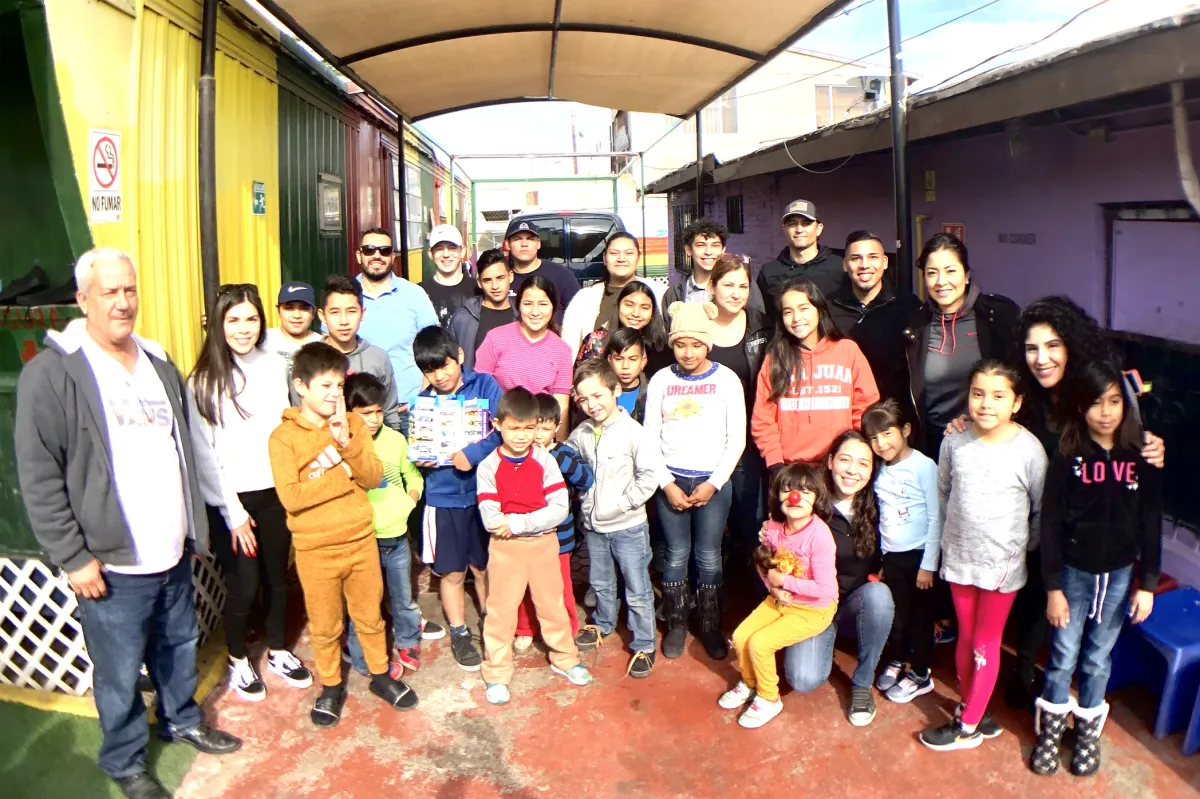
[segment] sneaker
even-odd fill
[[[588,670],[581,664],[577,664],[569,669],[565,670],[560,669],[552,664],[551,667],[552,672],[566,678],[572,684],[578,686],[586,686],[592,682],[592,676]]]
[[[969,732],[964,729],[960,720],[952,719],[939,727],[922,732],[919,736],[920,741],[927,747],[936,751],[948,751],[975,748],[981,745],[984,738],[979,729]]]
[[[422,619],[420,637],[424,640],[438,640],[444,638],[447,633],[446,629],[442,625]]]
[[[953,622],[949,621],[943,621],[935,623],[934,640],[935,645],[954,643],[957,639],[957,629]]]
[[[781,712],[783,706],[781,699],[771,702],[756,696],[748,708],[742,712],[738,719],[739,726],[752,729],[763,726]]]
[[[633,656],[627,668],[627,674],[634,678],[646,678],[652,673],[655,663],[655,652],[637,652]]]
[[[311,673],[294,654],[286,650],[271,650],[268,659],[269,670],[279,676],[291,686],[298,688],[306,688],[311,686],[313,681]]]
[[[865,687],[853,686],[847,716],[849,721],[853,726],[860,727],[868,725],[876,717],[876,706],[869,686]]]
[[[504,684],[487,684],[485,694],[487,701],[491,704],[499,705],[507,703],[510,699],[510,692],[508,686]]]
[[[887,693],[891,688],[897,684],[904,669],[904,664],[894,661],[888,663],[884,670],[877,679],[875,685],[876,689],[882,693]]]
[[[605,634],[596,625],[586,625],[581,627],[574,640],[577,647],[580,651],[588,651],[596,648],[601,645]]]
[[[991,739],[997,737],[1003,733],[1003,728],[995,720],[990,710],[985,710],[984,714],[976,728],[985,739]],[[964,704],[960,703],[955,707],[954,714],[954,719],[960,722],[964,708]]]
[[[230,685],[243,700],[254,702],[262,701],[266,695],[265,685],[248,658],[236,659],[231,657],[229,661],[230,679]]]
[[[719,706],[724,709],[736,709],[743,706],[755,696],[755,691],[747,686],[741,679],[737,684],[731,689],[722,694],[718,701]]]
[[[515,636],[513,643],[513,648],[516,653],[521,654],[526,652],[532,647],[533,641],[533,636]]]
[[[465,671],[479,671],[482,663],[482,658],[478,650],[473,643],[470,634],[464,635],[450,635],[453,656],[458,666]]]
[[[932,692],[935,688],[931,676],[927,673],[923,679],[911,671],[907,671],[901,679],[890,689],[886,693],[886,697],[891,701],[902,704],[909,703],[919,696]]]
[[[394,648],[395,660],[405,668],[410,671],[415,671],[419,670],[421,663],[421,649],[419,644],[404,648]]]

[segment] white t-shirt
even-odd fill
[[[165,388],[148,356],[139,347],[137,361],[132,373],[86,336],[82,348],[96,379],[106,418],[116,491],[133,540],[137,561],[137,566],[104,565],[110,571],[131,574],[152,574],[172,569],[183,555],[187,529],[183,460],[177,436],[175,417]]]
[[[307,337],[299,341],[293,339],[288,336],[279,328],[269,328],[266,332],[263,347],[268,351],[278,353],[287,362],[287,372],[290,385],[291,362],[296,351],[302,346],[309,343],[322,340],[321,334],[314,331]]]

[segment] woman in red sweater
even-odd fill
[[[870,367],[858,346],[837,329],[823,295],[811,281],[800,279],[787,282],[780,295],[778,323],[757,379],[756,397],[751,422],[751,433],[770,470],[784,463],[819,461],[835,438],[847,428],[859,428],[863,411],[880,398]]]

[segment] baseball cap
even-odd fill
[[[298,281],[293,281],[282,284],[278,298],[278,304],[281,305],[287,302],[301,301],[315,307],[315,296],[314,289],[309,284]]]
[[[782,218],[784,222],[790,216],[801,216],[815,221],[819,221],[818,213],[815,205],[811,202],[806,200],[801,199],[793,201],[784,210]]]
[[[463,247],[463,241],[461,233],[456,227],[451,225],[438,225],[432,229],[428,237],[428,240],[430,248],[443,243],[449,243],[457,247]]]
[[[523,232],[527,232],[540,238],[539,234],[535,227],[528,221],[521,221],[515,220],[510,223],[505,234],[505,240],[508,240],[518,233]]]

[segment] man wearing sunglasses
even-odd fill
[[[356,257],[362,272],[358,277],[363,289],[364,310],[358,335],[367,342],[386,351],[393,366],[402,430],[407,431],[407,414],[409,401],[418,394],[423,384],[422,374],[416,367],[411,345],[418,331],[428,326],[439,324],[438,316],[426,292],[419,286],[393,273],[394,253],[392,235],[382,228],[373,228],[363,232]]]
[[[811,280],[826,298],[830,297],[840,285],[843,279],[842,259],[831,249],[818,243],[824,228],[814,204],[806,200],[796,200],[785,208],[782,219],[782,227],[788,242],[776,259],[765,264],[758,275],[757,284],[764,298],[768,316],[773,320],[778,316],[778,303],[783,285],[790,280],[801,278]]]

